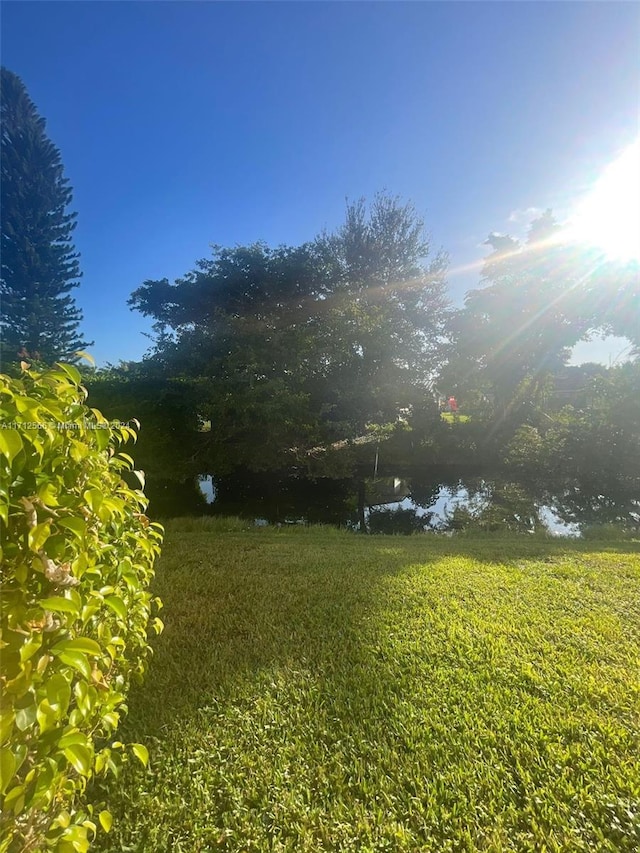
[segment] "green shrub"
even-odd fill
[[[91,776],[116,772],[131,753],[146,764],[148,752],[142,744],[125,745],[112,739],[125,706],[128,683],[144,674],[149,627],[159,633],[163,624],[152,613],[161,603],[147,591],[162,541],[162,526],[151,523],[144,513],[148,503],[142,491],[126,485],[122,476],[133,477],[133,460],[119,448],[137,433],[130,425],[110,425],[99,411],[85,405],[86,392],[75,367],[60,364],[39,373],[24,366],[21,378],[0,377],[0,522],[2,526],[1,617],[2,690],[0,728],[0,791],[2,798],[0,853],[41,850],[86,851],[99,823],[107,831],[111,822],[110,813],[82,805],[82,794]],[[143,473],[136,472],[143,487]]]
[[[429,526],[434,513],[428,513],[420,515],[415,508],[398,508],[394,509],[372,508],[368,516],[369,529],[372,534],[403,535],[410,535],[416,533],[424,533]]]
[[[611,523],[607,524],[598,524],[587,526],[582,530],[582,537],[586,540],[591,541],[620,542],[636,538],[640,538],[640,531],[628,525],[622,523],[616,524]]]

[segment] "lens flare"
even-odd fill
[[[568,236],[577,241],[593,245],[601,249],[610,259],[623,261],[640,260],[640,138],[621,153],[618,158],[606,168],[591,191],[579,206],[567,224]]]

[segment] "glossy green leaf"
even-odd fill
[[[49,704],[61,715],[65,713],[69,704],[71,697],[71,686],[68,680],[60,673],[54,673],[51,677],[46,680],[46,693]]]
[[[67,651],[59,654],[59,658],[61,662],[72,667],[82,674],[85,678],[89,679],[91,676],[91,667],[86,656],[80,652],[74,651]]]
[[[90,831],[93,837],[95,837],[97,830],[97,826],[95,822],[91,820],[87,819],[82,822],[82,826]]]
[[[46,550],[47,556],[54,560],[55,562],[64,563],[67,552],[67,541],[65,535],[59,532],[50,536],[46,544]]]
[[[75,462],[80,462],[90,454],[90,448],[78,440],[71,440],[69,443],[69,454]]]
[[[56,489],[53,483],[49,482],[40,486],[37,493],[39,500],[47,506],[52,507],[58,507],[59,503]]]
[[[23,416],[23,420],[29,422],[40,422],[40,409],[37,402],[27,397],[18,396],[14,398],[16,410]]]
[[[98,775],[102,773],[107,769],[108,763],[111,751],[112,750],[106,749],[102,749],[96,756],[94,767],[95,773]]]
[[[72,744],[63,749],[65,757],[81,775],[86,776],[90,773],[92,766],[92,752],[88,747],[80,744]]]
[[[105,599],[105,603],[121,620],[126,621],[127,617],[127,607],[124,601],[120,598],[116,596],[110,596]]]
[[[116,729],[120,719],[119,715],[115,712],[109,712],[103,715],[102,719],[102,723],[107,727],[112,730]]]
[[[91,408],[90,410],[95,417],[96,421],[100,424],[107,425],[109,422],[101,411],[95,408]]]
[[[56,524],[64,529],[68,529],[75,534],[77,538],[82,539],[85,534],[87,526],[87,522],[83,519],[73,516],[61,518],[56,520]]]
[[[13,779],[16,768],[16,760],[10,748],[7,747],[0,749],[0,793],[4,794]]]
[[[44,733],[48,731],[54,727],[58,719],[58,715],[55,709],[51,707],[51,706],[47,700],[43,700],[38,706],[36,710],[36,719],[41,732]]]
[[[17,696],[22,696],[27,690],[31,682],[33,668],[31,659],[23,663],[17,675],[10,680],[5,682],[4,689],[10,694]]]
[[[88,853],[91,845],[88,836],[87,830],[84,826],[72,825],[66,831],[62,839],[57,842],[56,849],[56,853]]]
[[[20,659],[22,663],[30,659],[42,646],[42,634],[33,634],[20,649]]]
[[[59,612],[70,613],[77,616],[79,612],[78,604],[68,598],[61,596],[51,596],[42,600],[38,603],[44,610],[48,610],[54,612]]]
[[[71,816],[67,810],[63,810],[58,816],[55,823],[62,828],[67,828],[70,824],[71,820]]]
[[[51,529],[51,521],[46,521],[37,525],[29,530],[28,539],[29,548],[35,552],[40,552],[50,535]]]
[[[15,458],[23,448],[23,442],[19,432],[15,429],[6,429],[0,428],[0,454],[4,455],[11,464]]]
[[[138,743],[133,743],[130,745],[134,754],[138,759],[145,767],[148,765],[149,757],[148,749],[142,744]]]
[[[97,447],[101,450],[105,450],[109,444],[111,439],[110,430],[106,429],[99,429],[95,431],[95,438]]]
[[[20,784],[7,791],[4,801],[3,810],[6,814],[11,813],[18,815],[23,811],[25,802],[25,786]]]
[[[10,709],[0,710],[0,743],[4,743],[6,739],[10,736],[14,723],[16,720],[16,715],[14,711]]]
[[[144,471],[140,470],[133,470],[131,473],[136,476],[140,484],[140,486],[143,490],[145,488],[146,480]]]
[[[153,556],[137,547],[156,531],[145,532],[135,517],[144,501],[123,484],[121,470],[135,465],[128,453],[114,457],[128,431],[114,433],[101,411],[88,409],[79,371],[73,366],[60,365],[40,371],[24,369],[19,381],[0,375],[0,392],[10,408],[5,418],[43,422],[43,428],[28,431],[0,430],[0,467],[10,464],[12,504],[0,497],[4,558],[11,569],[9,586],[3,592],[3,636],[0,642],[3,682],[0,747],[12,746],[0,756],[0,777],[14,776],[5,792],[3,812],[17,833],[11,844],[17,849],[55,849],[57,853],[83,853],[99,822],[105,830],[112,825],[108,811],[93,820],[93,809],[82,805],[84,781],[93,772],[94,739],[118,726],[130,678],[144,671],[150,610],[146,587],[153,575]],[[102,769],[116,774],[122,764],[122,754],[109,752],[102,760]],[[122,566],[130,566],[133,552],[139,565],[124,579]],[[80,428],[56,429],[59,422],[67,422]],[[88,430],[87,423],[106,428]],[[53,831],[45,841],[46,825]],[[120,591],[126,585],[127,602]],[[94,659],[105,664],[96,669]]]
[[[31,703],[25,707],[16,709],[15,716],[15,726],[21,731],[25,731],[36,723],[36,712],[37,708],[34,700],[31,700]]]
[[[80,732],[70,732],[70,733],[63,735],[58,742],[58,747],[62,749],[72,746],[83,746],[89,749],[89,739],[87,735]]]
[[[89,507],[95,512],[97,512],[101,505],[104,499],[104,494],[98,489],[94,488],[85,490],[83,496]]]
[[[100,824],[104,831],[108,833],[111,829],[113,820],[110,812],[106,810],[102,810],[98,816]]]
[[[52,654],[56,655],[65,652],[79,652],[91,655],[101,655],[102,651],[101,647],[96,641],[86,637],[79,637],[74,639],[62,641],[54,645],[51,649]]]
[[[60,362],[56,362],[56,366],[65,372],[75,385],[79,385],[81,382],[81,376],[77,368],[72,365]]]

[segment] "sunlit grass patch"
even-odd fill
[[[450,423],[460,423],[467,422],[471,419],[469,415],[460,414],[456,414],[449,412],[441,412],[441,419]]]
[[[635,851],[640,843],[639,683],[640,635],[640,563],[637,547],[516,539],[453,540],[424,537],[393,539],[316,530],[260,529],[248,531],[184,533],[170,532],[155,584],[165,603],[165,625],[145,686],[132,696],[126,736],[151,745],[151,773],[132,767],[109,795],[117,824],[102,846],[111,851],[410,851]]]

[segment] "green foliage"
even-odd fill
[[[223,474],[241,466],[254,471],[307,466],[316,474],[334,469],[329,454],[314,457],[309,451],[362,436],[368,424],[394,424],[403,409],[418,416],[429,408],[429,382],[442,360],[442,342],[448,310],[445,288],[446,257],[441,253],[427,261],[430,247],[414,207],[380,193],[368,209],[363,201],[348,205],[345,224],[333,235],[324,234],[305,246],[271,249],[261,243],[230,249],[215,247],[213,259],[199,261],[196,269],[172,285],[167,280],[147,281],[131,295],[130,305],[157,321],[157,348],[143,366],[150,375],[163,373],[198,383],[200,415],[212,428],[196,442],[201,471]]]
[[[582,530],[582,537],[588,541],[594,541],[618,543],[635,540],[636,541],[640,540],[640,525],[636,522],[634,530],[627,529],[615,524],[608,524],[594,525],[586,527]]]
[[[2,597],[2,722],[0,730],[0,765],[3,797],[0,847],[2,853],[47,849],[67,853],[86,851],[99,823],[107,831],[112,821],[109,812],[80,804],[87,780],[96,774],[116,773],[128,754],[123,744],[113,738],[123,712],[129,683],[143,677],[150,627],[159,633],[163,624],[151,613],[161,605],[148,590],[162,539],[162,526],[148,522],[144,492],[126,486],[122,476],[129,471],[143,481],[143,472],[133,472],[133,459],[120,448],[137,433],[130,425],[111,425],[97,409],[87,407],[77,368],[59,364],[41,373],[25,368],[19,380],[0,375],[0,518],[3,530]],[[143,745],[133,744],[133,754],[146,764],[147,752]]]
[[[597,275],[588,277],[584,291],[581,295],[583,302],[582,312],[588,317],[590,327],[608,333],[628,338],[632,343],[636,358],[640,353],[640,261],[631,260],[626,263],[614,262],[599,265]]]
[[[483,263],[482,286],[467,293],[465,308],[452,317],[451,330],[455,343],[444,376],[448,387],[454,388],[460,397],[472,403],[473,410],[483,409],[485,400],[492,400],[501,418],[511,414],[523,401],[537,405],[544,396],[549,377],[564,368],[574,344],[598,330],[627,337],[637,346],[640,341],[640,266],[636,261],[625,264],[609,261],[596,250],[567,240],[551,212],[547,211],[532,224],[526,242],[522,243],[508,236],[492,233],[486,243],[494,250]]]
[[[128,422],[135,419],[141,422],[136,448],[136,461],[146,472],[149,480],[172,479],[178,481],[199,473],[198,450],[205,437],[200,430],[201,421],[198,412],[207,389],[190,379],[145,374],[141,366],[130,369],[108,368],[93,371],[83,379],[95,405],[121,421]]]
[[[2,67],[0,88],[2,125],[0,199],[1,237],[1,260],[0,293],[2,300],[1,337],[1,361],[7,364],[17,361],[19,352],[24,348],[33,356],[49,363],[60,358],[74,360],[75,351],[88,345],[77,333],[82,314],[69,294],[77,285],[81,273],[71,240],[77,214],[65,212],[73,194],[64,175],[60,153],[45,133],[45,120],[40,117],[20,78]]]
[[[166,281],[148,281],[132,295],[131,304],[143,313],[155,317],[159,333],[154,355],[143,363],[141,372],[150,377],[171,375],[184,384],[184,423],[190,420],[189,400],[195,395],[200,422],[212,425],[208,431],[194,430],[189,440],[174,444],[171,472],[186,453],[198,472],[214,471],[220,475],[242,465],[257,471],[289,465],[296,458],[291,448],[318,444],[317,417],[311,410],[305,385],[316,364],[310,350],[316,331],[314,318],[309,313],[321,287],[310,247],[270,249],[262,244],[232,249],[215,247],[213,259],[198,262],[198,270],[171,285]],[[164,424],[163,411],[152,422]],[[172,336],[164,330],[167,325],[173,329]],[[161,435],[169,436],[168,430],[160,429]]]
[[[328,420],[342,431],[337,437],[360,436],[369,423],[384,425],[395,422],[401,410],[410,410],[418,418],[432,403],[431,382],[444,359],[444,342],[449,311],[445,280],[448,258],[444,252],[433,253],[424,224],[411,203],[402,204],[398,198],[379,192],[368,206],[363,199],[348,205],[344,225],[334,234],[320,236],[315,243],[330,272],[331,282],[324,328],[325,350],[320,361],[325,365],[322,399],[327,407]]]
[[[476,417],[468,417],[464,421],[460,415],[457,420],[449,421],[439,416],[428,435],[423,440],[423,450],[425,457],[434,463],[445,463],[468,467],[494,465],[498,462],[495,437],[491,434],[489,422]]]
[[[575,401],[576,405],[565,406],[550,416],[532,413],[532,419],[538,422],[521,426],[515,432],[505,450],[506,463],[516,475],[531,485],[541,498],[548,497],[564,520],[596,525],[614,523],[625,529],[636,527],[639,519],[640,467],[640,362],[626,364],[597,374],[587,381]]]

